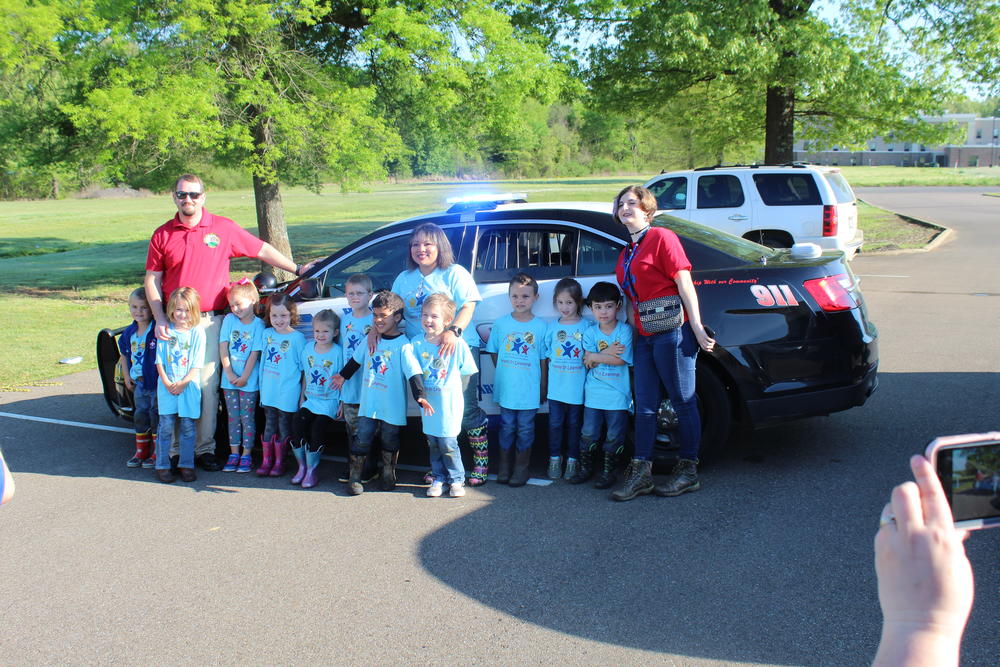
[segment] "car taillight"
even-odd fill
[[[804,287],[824,311],[837,311],[851,309],[857,305],[849,290],[852,286],[852,279],[845,273],[804,281]]]
[[[823,237],[833,237],[837,235],[838,231],[838,224],[837,207],[834,205],[823,205]]]

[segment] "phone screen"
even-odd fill
[[[939,447],[935,452],[937,473],[949,502],[956,525],[960,527],[983,527],[994,524],[1000,524],[1000,440],[973,444]]]

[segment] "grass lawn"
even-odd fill
[[[1000,186],[1000,168],[981,167],[973,168],[924,168],[883,166],[879,167],[841,166],[841,171],[850,184],[857,187],[864,186],[940,186],[944,185],[961,186]]]
[[[153,230],[172,215],[173,206],[168,196],[140,198],[0,202],[0,306],[14,315],[0,331],[0,349],[7,351],[0,365],[0,391],[36,383],[70,372],[96,368],[95,335],[101,328],[128,325],[127,294],[141,283],[148,239]],[[461,182],[379,184],[362,193],[341,193],[331,189],[318,196],[302,188],[287,188],[282,194],[291,244],[297,261],[323,257],[378,226],[409,216],[441,209],[447,197],[487,189],[526,192],[530,201],[610,200],[623,186],[645,180],[643,175],[581,178],[504,181],[489,184]],[[866,252],[879,247],[918,247],[927,241],[924,230],[870,206],[860,205],[861,225],[866,235]],[[256,233],[253,197],[251,191],[209,192],[206,208],[236,220]],[[234,275],[252,275],[260,269],[256,261],[238,260],[233,263]],[[83,362],[74,366],[59,365],[58,359],[82,355]],[[911,169],[907,172],[934,172],[947,170]],[[21,358],[13,359],[10,351],[17,350]]]

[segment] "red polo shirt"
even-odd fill
[[[674,278],[679,271],[691,269],[691,265],[677,236],[673,231],[660,227],[651,227],[642,238],[635,250],[630,269],[634,279],[634,285],[639,302],[665,296],[679,295],[678,289]],[[627,247],[620,254],[616,268],[616,276],[619,284],[625,292],[624,271],[624,261]],[[634,320],[640,334],[647,335],[642,327],[637,314],[637,302],[625,291],[633,310]]]
[[[201,309],[205,311],[225,308],[227,304],[225,290],[229,282],[230,259],[234,257],[258,257],[264,242],[243,229],[230,219],[214,215],[204,209],[199,224],[189,228],[182,223],[177,215],[155,230],[151,238],[147,256],[146,270],[162,272],[162,297],[164,305],[172,291],[181,286],[194,287],[201,297]]]

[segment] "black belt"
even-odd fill
[[[200,313],[203,315],[213,316],[226,314],[227,309],[223,308],[218,309],[203,311]]]

